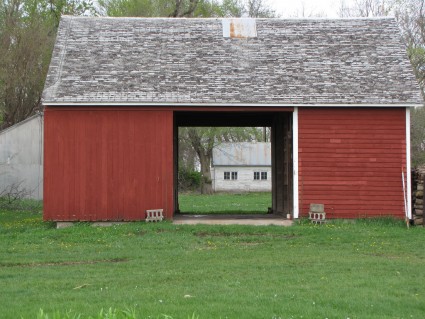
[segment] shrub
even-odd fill
[[[178,179],[179,189],[183,191],[193,191],[199,189],[201,182],[201,173],[196,171],[184,169],[185,168],[180,168],[178,174]]]

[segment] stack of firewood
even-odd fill
[[[415,169],[412,175],[412,195],[413,213],[414,225],[424,225],[424,193],[425,171],[425,166],[422,166]]]

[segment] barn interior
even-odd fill
[[[293,211],[293,187],[292,144],[292,109],[287,109],[283,110],[279,109],[263,110],[255,110],[248,108],[234,110],[224,109],[216,110],[213,108],[206,110],[174,111],[174,200],[175,214],[180,213],[179,206],[178,171],[178,127],[271,127],[271,134],[270,138],[271,142],[272,184],[272,190],[271,214],[285,218],[291,218]],[[266,214],[263,218],[267,218]]]

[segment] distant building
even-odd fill
[[[43,115],[37,114],[0,132],[0,195],[4,196],[9,193],[18,195],[18,197],[38,199],[39,200],[43,199]]]
[[[214,191],[245,192],[271,191],[272,186],[271,179],[271,144],[263,142],[251,143],[248,142],[244,143],[223,143],[214,148],[211,175],[212,173],[213,187]]]

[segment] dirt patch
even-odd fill
[[[34,267],[55,266],[63,266],[84,265],[94,264],[105,263],[118,263],[127,262],[130,260],[126,258],[115,258],[113,259],[92,260],[86,261],[73,261],[53,262],[31,263],[0,263],[0,267]]]
[[[270,237],[275,238],[292,239],[298,237],[298,235],[292,234],[288,234],[284,235],[280,234],[276,234],[256,233],[232,233],[212,232],[208,232],[204,231],[202,232],[198,232],[194,233],[195,236],[203,238],[206,237]]]

